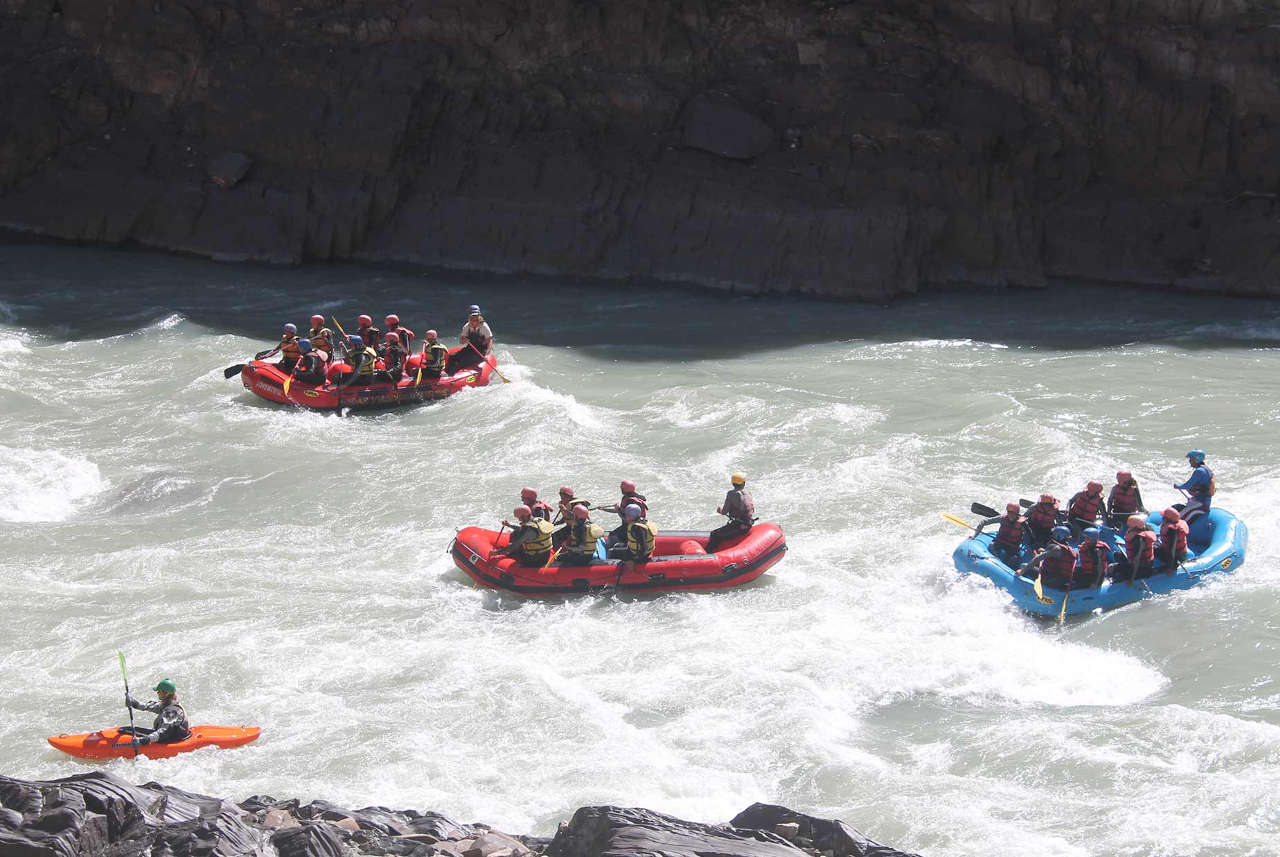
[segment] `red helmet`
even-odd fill
[[[529,506],[522,504],[514,508],[513,513],[517,518],[522,520],[531,516],[532,515],[532,511]]]
[[[1094,492],[1101,492],[1104,486],[1098,481],[1091,480],[1087,484],[1087,490]]]
[[[636,484],[630,480],[622,480],[620,484],[620,488],[622,492],[634,492],[636,489]]]
[[[1011,502],[1006,505],[1006,513],[1020,513],[1021,509],[1020,504]]]
[[[569,486],[563,485],[558,488],[559,495],[563,497],[570,498],[574,498],[574,490]]]
[[[359,325],[362,326],[367,327],[372,325],[372,318],[367,315],[360,315],[357,320]]]
[[[426,331],[425,335],[428,340],[434,340],[438,337],[438,333],[433,329]]]
[[[1175,508],[1170,507],[1163,510],[1162,515],[1163,520],[1175,522],[1181,520],[1180,514]]]
[[[521,488],[520,494],[522,501],[527,503],[537,499],[537,493],[535,489],[528,487]]]
[[[1042,493],[1040,496],[1040,502],[1045,503],[1056,503],[1056,498],[1052,494],[1046,493]]]
[[[1118,483],[1126,483],[1134,478],[1131,472],[1126,470],[1121,470],[1116,473],[1116,479]]]
[[[323,325],[325,318],[321,315],[317,314],[310,317],[310,322],[313,327],[317,327]]]
[[[400,322],[398,315],[392,314],[388,314],[385,319],[385,323],[388,325],[398,325]]]
[[[573,513],[575,519],[584,520],[588,518],[589,512],[585,506],[579,504],[574,506]]]

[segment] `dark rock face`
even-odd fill
[[[1255,294],[1280,292],[1280,17],[1268,0],[1084,2],[721,0],[531,0],[289,0],[0,0],[0,41],[6,85],[0,88],[0,226],[74,240],[139,243],[224,258],[276,261],[358,258],[488,270],[663,279],[732,288],[882,299],[930,285],[962,283],[1034,285],[1062,276]]]
[[[777,806],[757,804],[742,812],[729,826],[698,824],[642,809],[584,807],[562,824],[554,840],[510,836],[483,825],[459,825],[437,814],[372,807],[349,810],[321,800],[302,805],[296,799],[280,801],[268,796],[254,796],[238,804],[151,783],[139,787],[101,771],[50,781],[32,782],[0,777],[0,853],[6,857],[142,857],[147,854],[180,857],[344,857],[352,855],[400,855],[404,857],[562,857],[708,857],[913,857],[870,841],[841,822],[817,819]]]

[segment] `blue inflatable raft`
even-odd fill
[[[1055,617],[1061,615],[1063,598],[1067,597],[1066,615],[1084,614],[1099,609],[1109,609],[1173,591],[1197,586],[1213,573],[1233,571],[1244,563],[1249,532],[1243,522],[1227,510],[1215,508],[1191,526],[1188,539],[1188,557],[1172,572],[1157,562],[1155,575],[1130,582],[1105,582],[1099,587],[1072,590],[1069,595],[1061,590],[1043,586],[1044,602],[1036,595],[1033,579],[1016,575],[1015,570],[990,552],[995,533],[981,531],[958,546],[952,555],[955,565],[960,572],[982,575],[1010,593],[1018,607],[1032,614]],[[1124,552],[1123,540],[1114,529],[1102,527],[1103,539],[1114,549]],[[1149,514],[1148,521],[1158,532],[1160,522],[1160,512]],[[1024,544],[1019,561],[1023,564],[1031,558],[1030,548]]]

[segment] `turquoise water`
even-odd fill
[[[939,293],[887,308],[345,267],[279,270],[154,255],[44,246],[0,248],[0,519],[10,603],[0,633],[4,688],[0,772],[23,777],[63,777],[88,767],[49,748],[44,736],[124,722],[116,649],[126,651],[136,687],[172,675],[195,722],[263,725],[263,739],[246,749],[104,765],[117,774],[240,799],[254,793],[428,809],[521,832],[548,833],[579,804],[636,804],[702,821],[724,821],[757,799],[846,820],[880,841],[928,855],[1271,855],[1280,829],[1280,581],[1274,420],[1280,415],[1280,308],[1271,303],[1066,287],[1044,293]],[[1253,537],[1245,566],[1199,589],[1055,627],[1017,613],[989,583],[955,574],[949,555],[964,532],[940,516],[1050,490],[1063,497],[1123,466],[1134,469],[1150,507],[1175,501],[1188,447],[1205,447],[1221,488],[1216,502],[1246,519]],[[456,527],[499,522],[527,483],[549,494],[566,481],[591,499],[610,500],[621,477],[637,480],[660,527],[709,529],[732,469],[746,470],[759,512],[788,532],[790,554],[756,584],[734,592],[526,603],[474,589],[444,553]],[[399,313],[410,327],[454,336],[469,302],[484,305],[509,384],[469,391],[438,405],[350,418],[299,412],[261,403],[221,371],[274,342],[280,323],[312,314]]]

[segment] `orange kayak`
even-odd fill
[[[168,758],[178,754],[210,746],[225,748],[239,747],[257,739],[261,731],[260,727],[236,727],[209,725],[191,726],[191,735],[183,741],[161,744],[147,744],[137,748],[137,754],[151,758]],[[92,733],[66,734],[49,737],[48,742],[57,749],[76,757],[91,759],[102,759],[133,756],[135,753],[128,734],[121,734],[118,728],[114,727]]]

